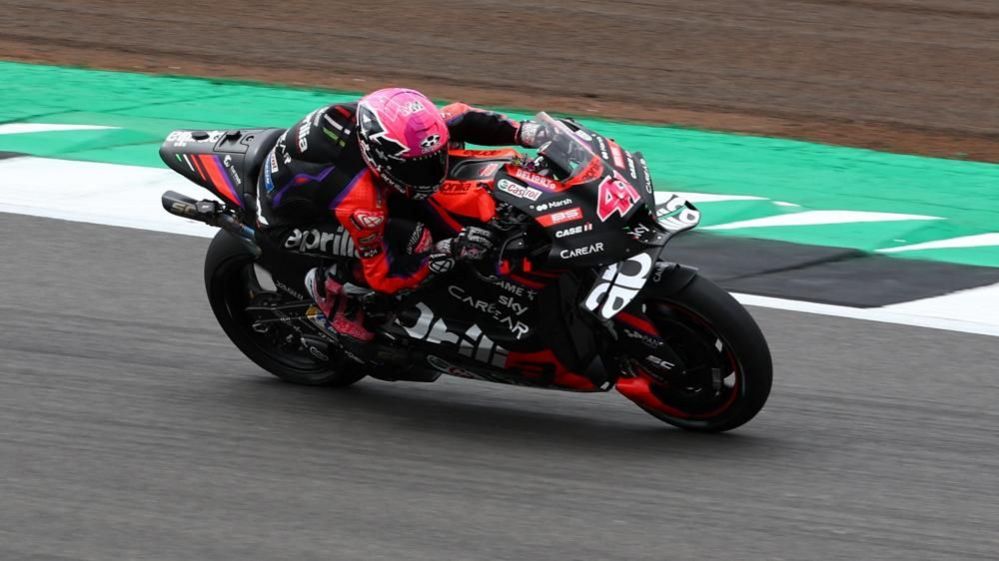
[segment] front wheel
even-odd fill
[[[683,429],[705,432],[727,431],[748,422],[762,409],[770,393],[772,382],[772,360],[766,340],[748,311],[728,293],[710,281],[699,276],[695,276],[684,288],[668,296],[657,296],[645,302],[643,312],[683,365],[682,372],[657,373],[647,357],[625,355],[616,357],[621,376],[616,386],[619,391],[655,417]]]

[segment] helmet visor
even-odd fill
[[[446,150],[439,151],[416,158],[391,162],[386,171],[395,181],[412,188],[415,193],[430,194],[438,189],[443,183],[446,177],[447,171],[448,155]]]

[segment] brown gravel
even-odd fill
[[[431,96],[491,105],[558,110],[572,113],[804,139],[908,153],[999,162],[999,3],[992,0],[552,0],[548,2],[469,0],[382,2],[219,0],[204,3],[101,0],[86,1],[0,1],[0,58],[147,72],[227,77],[354,90],[402,83],[426,90]]]

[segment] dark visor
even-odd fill
[[[389,164],[387,171],[396,181],[408,186],[419,187],[435,187],[441,185],[446,177],[447,169],[447,152],[445,148],[434,153],[412,159],[401,161],[394,161]]]

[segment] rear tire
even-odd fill
[[[688,371],[699,368],[705,374],[713,369],[723,378],[720,386],[706,384],[700,389],[651,383],[647,386],[654,399],[639,400],[622,390],[642,408],[662,421],[687,430],[703,432],[722,432],[741,426],[754,417],[766,403],[772,386],[772,360],[768,345],[760,329],[748,311],[726,291],[703,277],[695,276],[684,288],[668,296],[655,296],[647,300],[645,312],[667,342],[673,337],[671,348],[687,362]],[[623,379],[619,384],[633,384],[636,379]]]
[[[207,293],[212,310],[223,330],[240,351],[256,364],[284,381],[301,385],[342,387],[351,385],[364,377],[366,373],[358,371],[360,367],[341,361],[344,367],[334,368],[327,362],[317,360],[305,352],[295,354],[279,348],[251,329],[251,321],[245,309],[254,290],[260,290],[253,268],[254,257],[239,239],[224,231],[220,231],[212,241],[206,256],[204,275]]]

